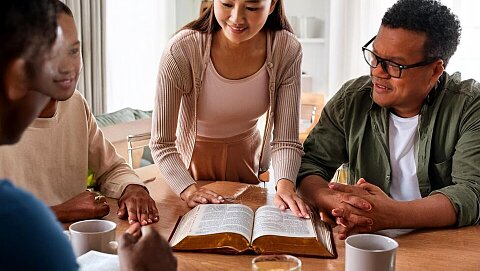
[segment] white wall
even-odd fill
[[[302,50],[303,54],[302,63],[302,72],[312,78],[311,89],[302,86],[302,91],[324,92],[325,94],[328,90],[329,58],[329,48],[330,44],[329,31],[329,12],[330,0],[285,0],[284,5],[286,14],[289,19],[293,29],[302,44]],[[314,27],[317,31],[318,37],[307,39],[306,34],[306,19],[315,19]]]
[[[462,72],[462,79],[474,78],[475,80],[480,81],[480,70],[479,66],[480,60],[480,20],[478,17],[478,11],[480,11],[480,1],[462,0],[464,1],[454,0],[443,0],[442,2],[451,8],[454,14],[459,16],[462,28],[462,36],[457,51],[451,59],[447,67],[447,72],[452,73],[458,71]]]
[[[163,48],[169,37],[169,33],[173,32],[175,28],[172,18],[172,13],[168,12],[174,2],[170,0],[138,0],[133,2],[129,0],[107,0],[106,5],[106,54],[107,72],[107,113],[126,107],[130,107],[142,109],[152,109],[156,77],[159,61]]]
[[[175,12],[174,12],[176,17],[175,21],[178,29],[179,28],[180,28],[199,16],[199,12],[201,3],[201,0],[176,0],[175,3]]]
[[[155,91],[157,70],[159,61],[165,45],[174,33],[180,28],[198,16],[201,0],[106,0],[106,29],[107,95],[107,112],[115,111],[125,107],[129,107],[147,110],[152,110]]]

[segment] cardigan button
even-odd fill
[[[273,69],[273,63],[272,62],[268,62],[267,65],[267,67],[271,69],[272,67]]]

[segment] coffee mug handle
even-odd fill
[[[71,241],[71,234],[69,230],[64,230],[63,232],[66,237],[68,240],[69,241]]]
[[[113,253],[117,253],[116,252],[118,248],[118,242],[116,241],[110,241],[109,244],[109,246]]]

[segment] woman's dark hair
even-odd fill
[[[56,3],[56,14],[58,15],[63,14],[61,13],[71,16],[69,17],[74,17],[72,12],[70,8],[65,4],[59,0],[57,0]]]
[[[1,87],[4,88],[4,78],[7,67],[13,60],[21,57],[26,60],[26,67],[29,76],[34,76],[35,67],[42,61],[46,53],[52,46],[56,38],[56,31],[57,25],[55,11],[55,0],[2,0],[0,4],[0,65]]]
[[[433,0],[400,0],[387,10],[382,20],[382,25],[391,28],[401,28],[413,31],[426,33],[427,39],[424,50],[424,54],[427,59],[442,59],[446,67],[450,58],[455,52],[460,41],[461,29],[460,23],[456,15],[453,14],[449,8],[443,5],[439,1]]]
[[[213,33],[220,29],[220,26],[215,18],[214,11],[214,5],[212,4],[199,18],[185,25],[182,29],[188,29],[195,30],[206,33]],[[282,30],[284,29],[288,31],[293,33],[292,29],[285,14],[285,12],[282,0],[278,0],[275,7],[274,11],[269,15],[263,29],[274,31]]]

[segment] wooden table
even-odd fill
[[[396,270],[480,270],[480,226],[473,226],[457,229],[423,230],[394,238],[399,244],[397,256]],[[190,210],[171,190],[162,180],[155,165],[138,169],[137,173],[144,179],[149,179],[155,176],[155,180],[146,184],[157,204],[160,214],[160,221],[153,225],[163,237],[168,238],[179,216]],[[254,255],[224,255],[200,253],[175,253],[178,260],[178,270],[187,270],[191,271],[200,270],[251,270],[251,261]],[[345,252],[344,241],[339,241],[334,233],[338,259],[301,258],[303,265],[302,270],[306,271],[313,270],[344,270],[344,256]],[[126,221],[118,219],[116,215],[117,207],[115,200],[109,198],[109,203],[112,208],[110,213],[105,219],[114,221],[118,224],[117,237],[129,226]],[[225,188],[225,193],[232,193],[235,189],[235,185]]]

